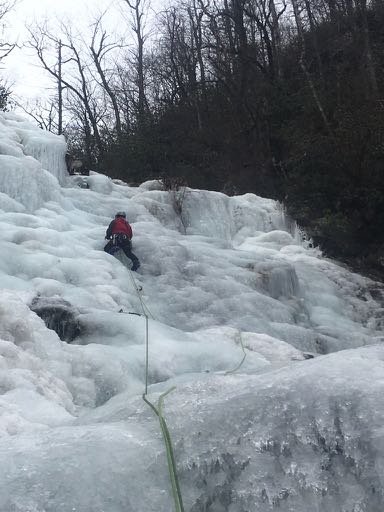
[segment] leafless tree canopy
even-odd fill
[[[336,226],[346,248],[358,230],[384,243],[384,235],[373,230],[373,221],[384,223],[384,197],[384,174],[381,163],[384,159],[384,72],[384,5],[382,0],[176,0],[156,16],[150,28],[147,20],[153,14],[148,0],[114,0],[120,7],[127,35],[122,39],[107,31],[104,15],[97,17],[86,32],[79,34],[69,23],[53,30],[44,24],[30,29],[30,44],[56,88],[58,80],[62,84],[65,128],[71,146],[88,166],[131,181],[158,176],[187,180],[191,185],[229,191],[247,190],[284,199],[304,226],[312,216],[319,219],[316,229],[326,237],[331,225]],[[34,116],[42,125],[41,115],[47,116],[45,125],[55,130],[55,109],[38,106]],[[58,64],[58,46],[61,50],[61,79]]]
[[[2,29],[2,32],[4,32],[4,28],[6,23],[5,17],[10,13],[15,6],[18,0],[9,0],[5,1],[0,1],[0,21]],[[16,42],[5,41],[2,33],[0,36],[0,62],[11,53],[11,51],[16,47]]]

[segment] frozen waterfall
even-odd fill
[[[164,412],[171,433],[185,512],[381,512],[384,508],[384,344],[384,287],[323,257],[285,215],[279,203],[250,194],[231,197],[215,192],[186,189],[179,212],[173,197],[154,180],[135,188],[93,172],[87,179],[88,188],[79,187],[75,178],[66,175],[64,160],[66,148],[63,138],[46,133],[14,114],[0,113],[0,382],[0,451],[1,457],[0,512],[171,512],[174,508],[164,445],[157,418],[140,397],[144,391],[146,326],[141,307],[149,311],[149,396],[153,402],[173,385],[177,389],[165,399]],[[118,210],[125,210],[134,232],[133,245],[142,266],[132,282],[128,261],[122,256],[113,257],[103,252],[105,228]]]

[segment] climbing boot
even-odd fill
[[[134,263],[133,264],[131,268],[132,271],[137,271],[139,269],[140,265],[140,264],[138,261]]]

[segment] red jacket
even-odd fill
[[[132,237],[132,229],[129,223],[122,217],[118,217],[111,222],[107,230],[106,236],[109,238],[113,235],[119,233],[123,233],[127,235],[130,240]]]

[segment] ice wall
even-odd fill
[[[18,138],[18,142],[21,146],[24,154],[31,156],[40,162],[42,168],[49,172],[58,179],[62,185],[68,175],[65,162],[65,156],[67,147],[64,136],[59,136],[47,131],[38,129],[34,124],[26,120],[22,117],[11,113],[4,113],[2,121],[7,129],[14,130]]]
[[[195,234],[230,240],[240,231],[243,238],[259,232],[267,232],[276,229],[289,229],[289,224],[282,209],[276,207],[277,203],[272,200],[259,197],[253,194],[246,194],[242,196],[229,197],[224,194],[216,192],[196,191],[187,189],[181,201],[182,212],[181,216],[186,229],[186,234]]]
[[[156,400],[160,393],[173,384],[177,384],[177,391],[168,397],[164,409],[173,440],[185,510],[192,512],[310,512],[382,512],[384,506],[383,479],[384,450],[382,426],[384,420],[383,347],[369,347],[303,362],[263,375],[190,375],[151,389],[151,399]],[[164,449],[157,419],[140,398],[130,398],[123,393],[102,406],[81,415],[74,421],[62,418],[63,425],[50,425],[48,411],[58,421],[64,410],[46,405],[46,414],[40,417],[40,428],[32,430],[28,423],[20,424],[18,435],[8,435],[5,443],[0,444],[2,463],[0,470],[0,509],[21,511],[42,510],[49,512],[87,512],[94,510],[120,512],[167,512],[174,510],[168,478]],[[19,395],[12,393],[7,399],[19,400],[16,405],[22,406]],[[38,422],[38,410],[27,418]]]
[[[64,158],[66,150],[66,144],[64,138],[38,129],[23,118],[10,113],[0,113],[0,195],[0,209],[15,211],[22,210],[33,211],[49,200],[59,200],[59,183],[64,183],[67,175]],[[16,202],[10,202],[9,198]]]
[[[33,157],[41,163],[42,167],[56,177],[61,184],[65,184],[65,180],[68,175],[65,162],[65,155],[67,150],[67,146],[64,137],[55,135],[48,132],[44,132],[44,135],[31,131],[25,130],[19,130],[24,146],[25,153]]]
[[[13,115],[0,115],[0,457],[0,511],[9,512],[130,512],[169,512],[173,505],[164,446],[156,415],[144,402],[146,321],[140,314],[144,303],[149,312],[149,345],[148,390],[152,401],[174,384],[178,388],[166,398],[163,410],[172,436],[185,506],[187,512],[381,512],[384,507],[384,455],[382,426],[384,418],[383,287],[322,257],[319,251],[309,246],[276,202],[250,194],[234,197],[208,191],[186,190],[181,205],[155,181],[132,187],[97,174],[82,178],[83,189],[70,177],[63,188],[59,185],[61,139],[44,133]],[[116,211],[124,210],[133,228],[133,248],[142,263],[132,282],[125,256],[112,257],[103,251],[105,230]],[[60,310],[71,311],[71,318],[81,327],[68,345],[53,331],[49,316]],[[44,308],[46,325],[34,312]]]

